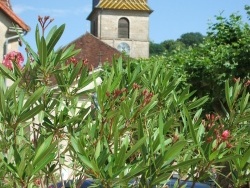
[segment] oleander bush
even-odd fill
[[[2,83],[0,87],[0,137],[1,141],[0,168],[1,187],[20,187],[24,188],[39,187],[48,187],[62,180],[66,168],[72,172],[69,178],[73,179],[75,188],[82,181],[88,178],[92,178],[97,186],[101,184],[104,187],[153,187],[157,185],[162,187],[172,177],[173,173],[178,173],[179,179],[197,182],[213,181],[218,187],[223,186],[217,177],[221,175],[234,187],[241,187],[249,181],[249,165],[250,161],[249,132],[250,111],[248,90],[249,82],[236,79],[234,83],[224,80],[224,93],[225,103],[222,103],[224,115],[204,110],[209,103],[209,97],[205,95],[197,97],[185,81],[188,75],[181,75],[177,68],[169,65],[159,58],[135,60],[121,57],[114,59],[112,63],[104,65],[100,71],[91,71],[84,61],[76,61],[74,57],[79,51],[72,46],[55,50],[55,46],[63,33],[65,25],[59,27],[55,26],[45,35],[46,24],[51,22],[48,17],[43,18],[39,17],[41,28],[37,25],[35,38],[37,49],[32,49],[26,41],[22,38],[27,50],[27,62],[23,64],[23,56],[18,52],[12,52],[6,55],[0,67]],[[229,172],[224,172],[225,167],[231,168]],[[98,78],[102,80],[101,84],[97,83]],[[177,182],[176,187],[184,186]]]

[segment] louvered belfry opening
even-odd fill
[[[118,38],[129,38],[129,20],[126,18],[121,18],[119,19],[118,28]]]

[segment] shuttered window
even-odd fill
[[[118,29],[118,38],[129,38],[129,20],[126,18],[121,18],[120,20],[119,18]]]

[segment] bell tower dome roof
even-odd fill
[[[147,11],[152,12],[152,11],[149,7],[147,3],[147,0],[100,0],[96,5],[96,6],[92,8],[96,8],[109,9],[126,10],[130,10]]]

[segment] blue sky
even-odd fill
[[[189,32],[199,32],[205,35],[208,27],[208,22],[214,22],[214,16],[222,13],[226,18],[232,13],[237,13],[243,16],[245,22],[247,22],[246,14],[244,10],[244,5],[250,5],[250,0],[148,0],[149,5],[154,12],[150,15],[150,40],[159,43],[168,39],[176,39],[180,37],[180,35]],[[35,45],[34,34],[35,27],[37,23],[37,19],[38,15],[43,16],[49,16],[55,19],[51,25],[57,25],[59,26],[66,23],[65,33],[59,43],[59,46],[63,46],[89,31],[89,23],[86,19],[92,8],[92,0],[42,0],[38,1],[32,0],[11,0],[12,6],[17,15],[20,17],[31,27],[31,31],[26,35],[25,39],[33,46]]]

